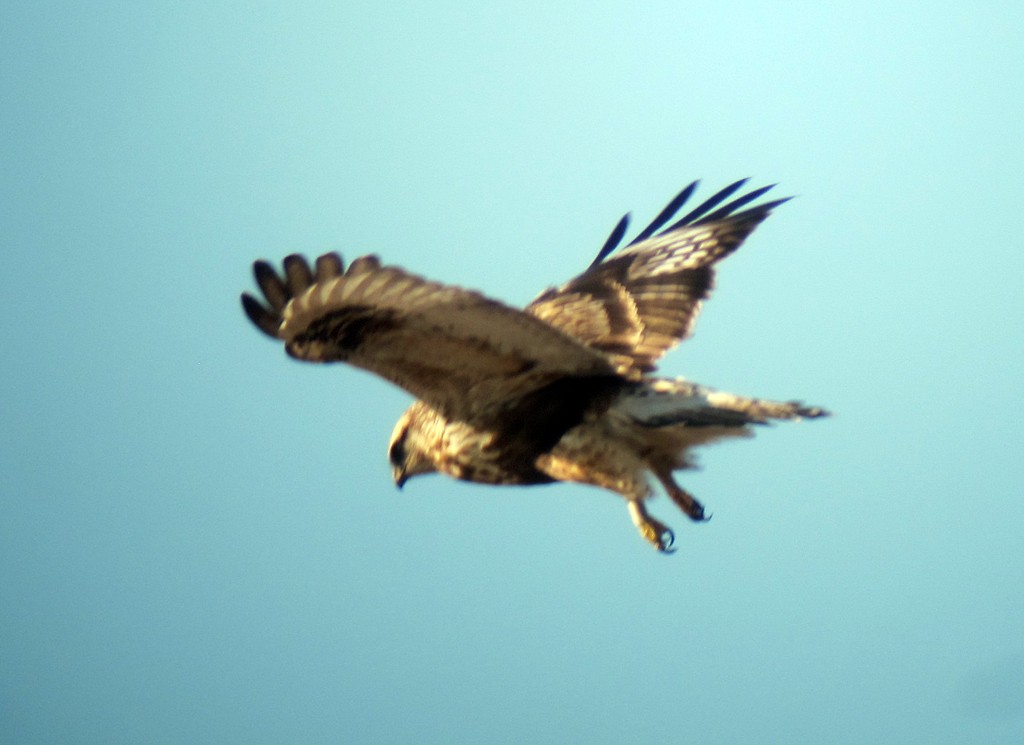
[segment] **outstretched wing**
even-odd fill
[[[314,362],[345,362],[374,373],[403,388],[449,416],[467,420],[499,413],[565,376],[615,376],[615,370],[604,355],[561,332],[539,318],[468,290],[431,282],[396,267],[382,266],[375,256],[358,257],[346,270],[339,255],[331,253],[319,257],[313,270],[301,255],[285,257],[283,278],[265,261],[254,263],[255,277],[266,299],[266,305],[247,293],[241,296],[247,317],[266,334],[284,342],[287,353],[298,359]]]
[[[746,178],[723,189],[664,229],[696,189],[697,181],[688,186],[673,199],[649,225],[620,252],[608,259],[625,235],[629,214],[621,219],[589,268],[565,285],[545,291],[524,310],[608,356],[621,374],[634,376],[653,370],[656,362],[666,351],[690,335],[702,304],[714,285],[714,265],[735,250],[769,213],[788,199],[780,199],[742,210],[773,187],[761,187],[718,207],[744,186]]]

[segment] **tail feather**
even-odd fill
[[[691,383],[682,379],[671,380],[659,379],[650,382],[635,390],[625,403],[626,412],[639,424],[653,428],[683,425],[689,427],[739,427],[755,424],[767,424],[771,420],[793,420],[828,416],[829,412],[820,407],[806,405],[798,401],[781,402],[740,396]]]

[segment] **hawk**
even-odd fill
[[[706,520],[703,505],[673,479],[673,471],[694,467],[691,449],[723,439],[752,435],[752,426],[779,420],[827,416],[821,407],[738,396],[677,378],[654,377],[655,364],[664,353],[689,336],[714,283],[715,264],[736,250],[758,224],[787,198],[749,206],[775,185],[765,186],[731,198],[746,185],[746,178],[723,189],[677,218],[699,182],[688,185],[620,251],[630,215],[622,217],[587,270],[563,285],[545,290],[521,311],[468,289],[430,281],[368,255],[355,259],[346,267],[337,253],[322,254],[312,266],[299,254],[285,257],[281,275],[266,261],[254,262],[254,276],[266,302],[244,293],[240,299],[250,321],[268,336],[283,342],[288,355],[309,362],[345,362],[379,375],[418,398],[397,421],[387,452],[398,488],[413,476],[437,472],[462,480],[495,485],[528,485],[567,481],[597,486],[621,495],[640,534],[660,552],[672,551],[674,532],[647,512],[646,501],[653,495],[649,475],[659,482],[672,501],[694,522]]]

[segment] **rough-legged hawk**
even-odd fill
[[[312,362],[346,362],[379,375],[418,397],[395,426],[388,453],[398,487],[412,476],[434,472],[485,484],[538,484],[562,480],[590,484],[622,494],[640,534],[660,551],[671,550],[673,531],[648,513],[644,502],[653,494],[647,476],[652,473],[683,512],[696,522],[705,519],[702,504],[673,480],[673,471],[691,466],[690,449],[719,439],[751,434],[750,426],[771,420],[825,416],[822,408],[736,396],[679,379],[653,377],[656,360],[690,334],[702,304],[713,286],[715,264],[732,252],[783,199],[747,207],[772,187],[760,188],[728,201],[746,182],[733,183],[673,222],[697,184],[688,186],[622,250],[615,253],[628,225],[628,215],[621,219],[588,269],[562,286],[546,290],[521,311],[473,291],[432,282],[366,255],[345,266],[335,252],[318,257],[313,268],[297,254],[284,258],[282,276],[263,260],[254,264],[255,277],[267,303],[243,293],[241,300],[249,319],[267,335],[283,341],[289,356]]]

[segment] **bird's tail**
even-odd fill
[[[644,426],[657,428],[683,425],[687,427],[740,427],[753,424],[766,424],[773,420],[790,420],[828,416],[829,412],[820,407],[806,405],[798,401],[781,402],[740,396],[698,385],[682,379],[657,379],[647,383],[635,391],[624,403],[626,413],[636,422]]]

